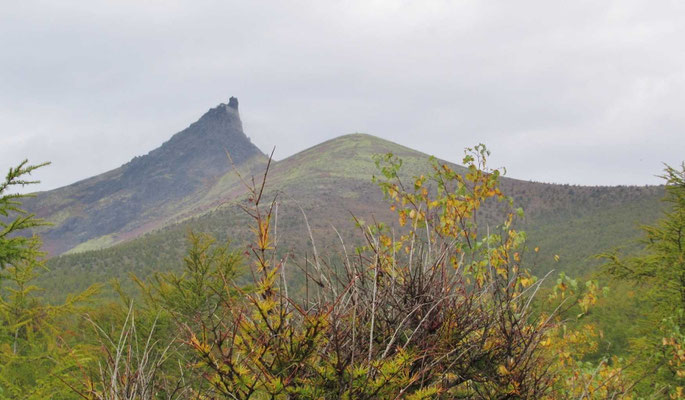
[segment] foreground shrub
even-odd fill
[[[382,175],[377,180],[399,218],[396,225],[357,223],[366,244],[349,252],[341,238],[342,265],[327,265],[317,254],[298,268],[306,275],[305,299],[289,297],[286,275],[294,262],[276,256],[273,223],[276,200],[263,205],[264,183],[250,186],[250,207],[245,209],[253,219],[254,241],[248,252],[255,290],[244,291],[228,279],[214,292],[223,294],[215,312],[196,321],[186,329],[187,342],[199,359],[196,365],[212,388],[202,398],[300,398],[361,399],[390,398],[604,398],[623,394],[629,389],[616,362],[607,361],[594,366],[578,361],[593,348],[592,327],[585,327],[582,332],[567,331],[560,312],[578,308],[586,312],[596,297],[597,286],[590,282],[580,289],[562,279],[557,286],[557,307],[552,313],[533,313],[531,303],[542,282],[531,276],[522,263],[526,251],[525,234],[513,228],[517,213],[499,187],[500,171],[486,168],[487,149],[481,145],[469,151],[463,161],[468,169],[464,176],[434,161],[432,175],[418,177],[408,186],[398,178],[401,161],[389,154],[376,159]],[[503,214],[499,225],[478,226],[481,207],[492,202]]]

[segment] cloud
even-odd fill
[[[54,165],[38,174],[43,181],[41,189],[57,187],[118,166],[134,156],[147,153],[216,104],[238,95],[246,132],[263,150],[276,146],[279,159],[330,138],[350,132],[367,132],[457,162],[463,147],[484,141],[494,152],[493,162],[508,167],[512,177],[567,183],[594,184],[657,184],[662,161],[677,165],[683,158],[685,118],[680,110],[685,96],[685,54],[679,48],[685,33],[685,9],[681,2],[616,1],[612,2],[560,2],[543,0],[518,2],[456,1],[239,2],[235,1],[105,1],[19,2],[0,16],[0,169],[27,157],[33,161],[54,160]]]

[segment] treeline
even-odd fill
[[[22,232],[43,222],[21,210],[21,195],[6,194],[14,186],[28,183],[21,179],[36,168],[25,163],[10,171],[0,189],[0,277],[0,397],[23,399],[379,399],[528,398],[532,399],[681,398],[684,383],[683,316],[685,285],[685,256],[682,233],[685,226],[685,170],[666,169],[667,212],[658,224],[646,228],[640,252],[631,256],[605,254],[602,275],[590,280],[573,279],[565,275],[535,278],[526,266],[540,251],[516,226],[523,216],[500,186],[500,171],[487,168],[488,151],[481,144],[465,153],[463,174],[435,161],[432,172],[409,180],[400,178],[401,161],[390,154],[376,158],[379,172],[376,180],[395,215],[395,221],[357,221],[357,235],[364,239],[361,247],[350,242],[351,232],[341,233],[337,254],[331,255],[326,245],[313,246],[305,255],[279,250],[280,235],[288,235],[289,218],[278,217],[278,199],[264,196],[266,180],[247,188],[250,194],[241,214],[247,246],[232,246],[207,234],[189,234],[188,249],[178,262],[179,241],[161,239],[138,251],[168,252],[171,268],[128,281],[137,288],[135,297],[115,283],[117,301],[96,300],[101,283],[56,303],[46,303],[34,282],[44,271],[39,237],[21,237]],[[619,353],[604,344],[619,333],[598,329],[598,315],[624,325]],[[492,206],[506,211],[498,224],[481,224],[482,208]],[[306,240],[313,244],[319,227],[308,225]],[[299,285],[291,285],[293,275],[301,277]]]

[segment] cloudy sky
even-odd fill
[[[493,165],[507,167],[508,176],[539,181],[581,184],[656,184],[664,162],[675,165],[685,158],[685,1],[668,1],[308,1],[43,1],[24,0],[3,5],[0,15],[0,169],[4,170],[26,157],[35,162],[50,160],[53,165],[36,174],[43,190],[61,186],[116,167],[155,148],[217,104],[238,96],[246,134],[265,151],[274,146],[279,159],[341,134],[364,131],[451,161],[459,161],[464,147],[482,142],[493,150]]]

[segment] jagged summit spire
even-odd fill
[[[239,105],[238,99],[235,97],[230,97],[229,102],[227,103],[221,103],[214,107],[209,109],[198,121],[215,120],[218,118],[222,120],[227,118],[237,120],[240,124],[240,118],[238,109]],[[240,129],[242,130],[242,126]]]
[[[235,97],[230,97],[228,105],[228,107],[230,107],[236,110],[238,110],[238,107],[239,103],[237,98]]]
[[[53,255],[60,254],[90,240],[104,235],[116,241],[125,240],[134,232],[156,228],[161,221],[176,222],[183,214],[176,213],[203,199],[220,179],[235,167],[254,159],[257,164],[267,158],[245,135],[238,110],[238,99],[232,96],[227,103],[217,104],[183,130],[174,134],[159,147],[133,159],[119,168],[76,183],[64,190],[55,198],[48,196],[34,202],[31,210],[53,213],[61,218],[54,228],[47,229],[41,233],[48,244],[48,251]]]

